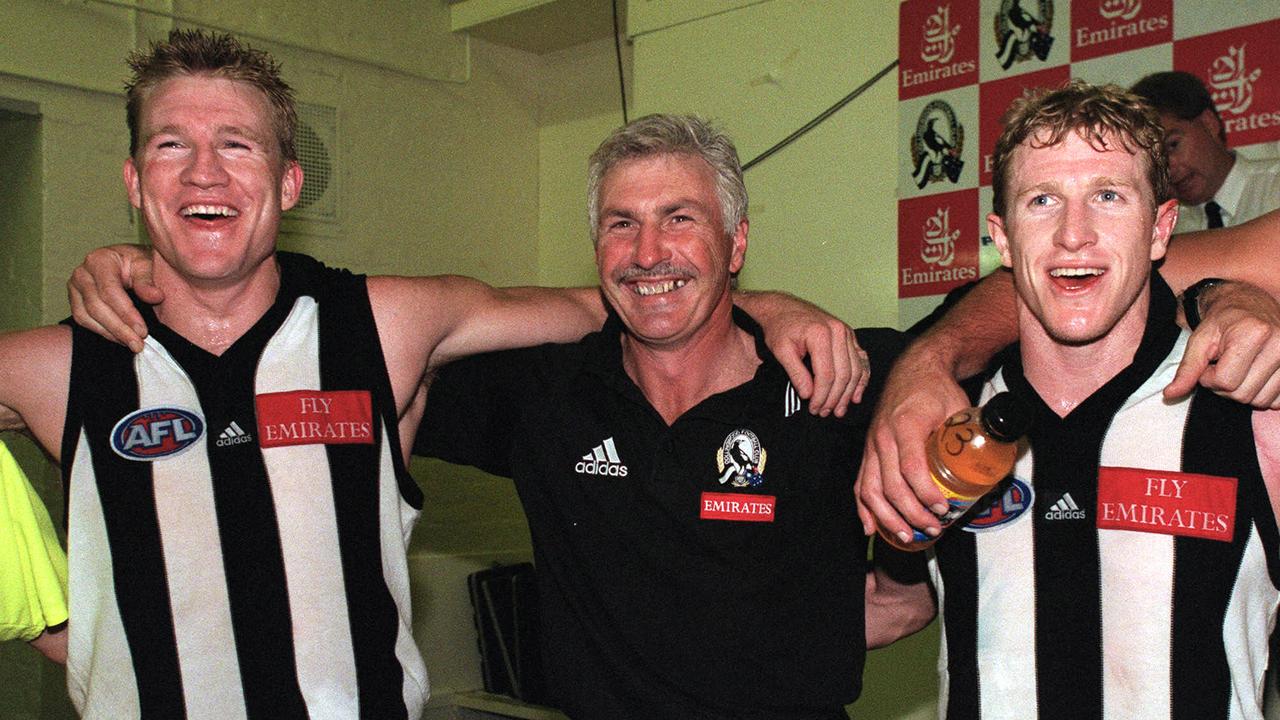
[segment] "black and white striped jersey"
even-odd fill
[[[943,719],[1261,720],[1262,679],[1268,660],[1268,641],[1280,602],[1280,549],[1274,516],[1258,465],[1249,409],[1200,389],[1189,399],[1169,404],[1161,397],[1184,351],[1187,336],[1168,321],[1148,331],[1133,363],[1064,418],[1047,408],[1027,382],[1015,356],[984,390],[984,397],[1009,388],[1038,406],[1029,444],[1000,498],[963,528],[952,528],[936,546],[930,564],[943,612],[943,648],[939,662]]]
[[[362,276],[326,268],[308,257],[279,253],[283,281],[275,305],[221,357],[208,354],[157,322],[144,307],[151,337],[139,355],[75,328],[69,408],[63,443],[63,475],[67,484],[71,613],[68,682],[73,701],[86,718],[417,718],[427,694],[426,672],[412,636],[405,550],[422,500],[400,457],[395,406]]]

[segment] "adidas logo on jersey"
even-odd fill
[[[628,472],[627,466],[621,463],[612,437],[609,437],[587,454],[574,466],[574,470],[580,474],[621,477],[627,476]]]
[[[1083,519],[1086,517],[1086,512],[1078,506],[1069,492],[1063,494],[1061,498],[1046,512],[1044,516],[1046,520]]]
[[[221,433],[215,443],[218,447],[226,447],[234,445],[252,442],[253,437],[247,433],[233,420],[228,427]]]

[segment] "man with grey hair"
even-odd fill
[[[591,157],[589,209],[601,286],[612,312],[603,329],[579,342],[478,357],[443,368],[432,386],[415,451],[513,478],[529,520],[537,568],[545,671],[552,702],[574,718],[844,718],[843,706],[858,698],[864,653],[865,540],[858,531],[852,489],[867,413],[861,405],[841,419],[803,413],[782,368],[764,345],[756,322],[730,302],[731,276],[741,268],[748,243],[747,197],[735,148],[727,136],[697,117],[652,114],[615,131]],[[896,334],[859,331],[874,368],[885,368]]]

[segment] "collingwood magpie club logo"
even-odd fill
[[[960,158],[964,145],[964,128],[958,121],[954,109],[944,100],[933,100],[924,107],[917,121],[917,127],[910,141],[913,170],[912,176],[918,189],[923,189],[926,185],[945,179],[957,184],[965,162]]]
[[[757,437],[751,430],[739,429],[730,433],[725,439],[717,453],[718,482],[722,485],[728,484],[733,487],[757,487],[763,484],[764,480],[763,474],[767,456]]]
[[[1002,0],[998,11],[994,18],[994,32],[997,45],[996,58],[1002,68],[1007,70],[1016,62],[1022,62],[1034,57],[1043,62],[1048,58],[1054,39],[1051,34],[1054,10],[1052,0]]]
[[[113,428],[110,438],[112,449],[119,455],[128,460],[148,462],[174,456],[187,450],[198,442],[204,433],[205,425],[203,418],[196,412],[176,407],[154,407],[139,410],[121,419]]]

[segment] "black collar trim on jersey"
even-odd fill
[[[600,331],[587,336],[583,341],[584,348],[583,371],[599,377],[620,393],[646,405],[648,401],[623,368],[621,337],[627,331],[623,322],[612,307],[606,306],[608,314],[605,322]],[[746,312],[734,304],[732,314],[734,324],[751,335],[755,343],[756,354],[760,361],[752,381],[706,399],[685,414],[693,414],[713,399],[727,395],[736,396],[746,388],[757,388],[761,398],[773,392],[776,385],[775,379],[786,382],[785,372],[769,350],[765,342],[763,328]],[[762,383],[757,380],[767,380]]]
[[[1007,348],[1003,369],[1005,381],[1011,391],[1021,396],[1036,407],[1036,423],[1065,421],[1075,417],[1094,418],[1110,417],[1157,369],[1171,351],[1181,331],[1176,322],[1176,299],[1171,289],[1157,271],[1152,271],[1150,285],[1150,305],[1144,334],[1132,363],[1117,374],[1063,418],[1047,406],[1026,379],[1018,343]]]
[[[237,362],[255,362],[262,349],[283,323],[292,309],[299,293],[299,280],[296,276],[301,269],[295,255],[278,251],[276,256],[280,269],[280,285],[274,302],[257,322],[220,355],[214,355],[194,344],[164,324],[157,318],[153,307],[135,299],[135,304],[146,323],[149,333],[156,338],[183,367],[196,371],[207,369],[212,372],[217,372],[217,368],[226,368]]]

